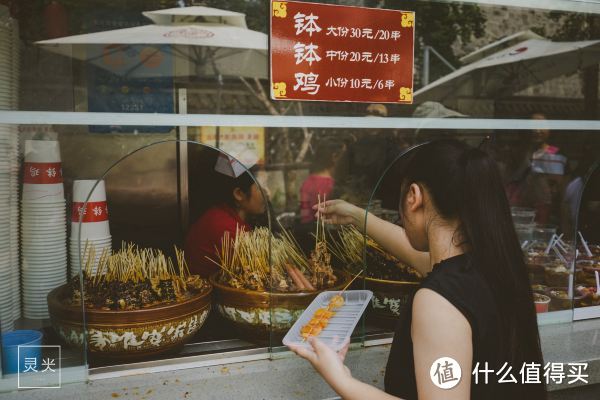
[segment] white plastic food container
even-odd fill
[[[374,294],[368,290],[349,290],[342,293],[341,291],[326,291],[319,294],[302,314],[286,334],[283,340],[283,344],[287,346],[292,345],[297,345],[309,348],[311,347],[307,340],[304,340],[300,333],[302,327],[306,325],[313,317],[317,309],[322,308],[327,308],[332,297],[341,293],[344,300],[343,306],[334,310],[335,314],[328,320],[328,324],[317,337],[329,347],[336,351],[340,350],[347,339],[351,337],[353,331]]]

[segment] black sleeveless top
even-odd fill
[[[469,322],[472,330],[473,356],[473,365],[468,368],[461,366],[463,377],[471,373],[478,360],[480,368],[484,368],[487,360],[489,369],[496,371],[500,369],[497,352],[498,345],[496,341],[498,337],[495,302],[485,280],[471,264],[471,259],[467,253],[444,260],[433,266],[433,270],[428,274],[419,287],[432,290],[444,297],[464,315]],[[385,390],[390,394],[409,400],[418,399],[413,356],[413,346],[411,338],[412,301],[411,297],[406,312],[397,327],[391,349],[385,376]],[[490,399],[501,398],[498,388],[503,385],[514,386],[509,384],[500,384],[492,382],[496,374],[490,372],[488,385],[482,383],[483,375],[480,375],[480,383],[476,385],[471,375],[471,399]],[[513,367],[512,374],[519,380],[518,370]],[[440,327],[440,340],[443,340],[443,327]]]

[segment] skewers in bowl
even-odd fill
[[[307,258],[291,234],[284,229],[280,235],[274,236],[266,226],[247,231],[238,227],[235,232],[235,236],[226,231],[223,236],[220,248],[216,248],[216,260],[206,257],[210,261],[221,268],[221,272],[217,278],[219,282],[233,288],[260,291],[293,292],[314,292],[332,287],[339,282],[339,277],[335,274],[331,265],[331,255],[328,251],[322,221],[317,226],[317,241],[311,256]]]
[[[123,243],[120,250],[110,255],[105,249],[100,255],[97,269],[93,268],[95,258],[95,250],[93,246],[88,247],[86,242],[84,265],[82,272],[83,286],[82,292],[79,274],[75,275],[68,283],[70,295],[66,301],[72,305],[78,305],[84,302],[86,308],[92,308],[106,310],[134,310],[156,306],[166,303],[177,302],[185,300],[207,288],[210,284],[196,275],[192,275],[189,270],[182,251],[175,247],[176,264],[160,250],[148,248],[144,249],[132,244]]]

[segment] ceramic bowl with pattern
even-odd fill
[[[67,305],[68,289],[67,285],[62,285],[48,293],[48,309],[52,326],[61,339],[71,346],[82,347],[86,339],[88,351],[93,355],[118,358],[127,357],[142,357],[166,352],[179,347],[191,339],[203,325],[210,311],[212,287],[208,284],[201,290],[185,300],[134,310],[106,310],[85,308],[85,325],[87,336],[85,335],[81,306]]]

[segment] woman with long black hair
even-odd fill
[[[385,376],[385,392],[354,379],[342,362],[348,347],[336,354],[316,338],[309,339],[314,351],[294,346],[292,350],[309,361],[339,395],[346,399],[506,399],[545,399],[544,369],[532,292],[519,243],[512,223],[510,210],[496,162],[483,151],[454,140],[441,140],[422,145],[412,151],[407,162],[401,188],[400,204],[401,226],[394,225],[369,214],[365,222],[366,211],[341,200],[328,201],[318,210],[330,224],[353,224],[362,229],[366,226],[366,233],[391,253],[426,276],[412,299],[404,319],[399,322],[390,353]],[[446,367],[443,378],[457,378],[456,364],[450,374],[447,369],[451,364],[436,365],[436,360],[449,356],[462,368],[462,376],[450,390],[438,387],[440,375],[430,374]]]

